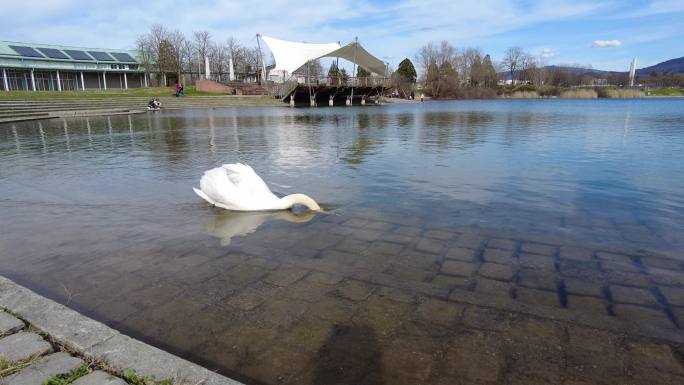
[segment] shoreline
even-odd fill
[[[151,377],[159,381],[173,378],[175,384],[187,383],[209,385],[243,385],[242,383],[219,374],[167,352],[127,336],[118,331],[34,292],[0,275],[0,309],[0,315],[10,315],[4,318],[17,318],[28,325],[15,326],[7,330],[7,337],[17,333],[21,334],[16,340],[38,333],[49,342],[54,344],[57,348],[49,348],[44,341],[37,344],[37,348],[30,343],[23,343],[15,350],[35,350],[30,356],[30,364],[12,376],[0,378],[0,383],[14,384],[13,380],[17,380],[41,370],[40,365],[52,359],[67,360],[71,366],[67,365],[62,372],[53,374],[65,374],[87,364],[89,368],[106,368],[109,375],[124,377],[133,372],[138,378]],[[49,355],[53,350],[58,352]]]

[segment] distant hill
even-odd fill
[[[684,73],[684,57],[679,57],[681,58],[672,59],[659,63],[655,65],[639,69],[636,70],[637,75],[647,75],[656,72],[663,72]],[[584,75],[586,74],[598,77],[604,77],[611,74],[627,73],[629,71],[608,71],[595,69],[563,66],[550,65],[543,68],[551,70],[564,70],[573,72],[579,75]],[[499,73],[507,80],[510,79],[510,73],[504,72]]]
[[[638,75],[647,75],[654,72],[665,72],[680,73],[684,73],[684,56],[679,58],[673,59],[662,62],[652,66],[639,69],[636,71]]]

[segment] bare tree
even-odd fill
[[[205,58],[208,54],[213,45],[209,31],[194,31],[193,34],[193,48],[195,53],[196,51],[199,64],[198,69],[204,65]],[[205,70],[206,73],[206,67]]]
[[[519,47],[514,47],[507,49],[501,64],[506,70],[510,75],[512,83],[517,79],[517,74],[516,72],[519,68],[521,64],[521,59],[524,55],[524,51]]]

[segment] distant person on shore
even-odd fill
[[[424,102],[424,95],[422,92],[420,95],[420,101],[423,102]]]
[[[180,91],[182,87],[178,81],[176,81],[175,84],[175,89],[174,96],[178,97],[179,95],[180,97]]]
[[[161,104],[159,100],[156,98],[149,101],[147,106],[148,110],[158,110],[161,108]]]
[[[178,91],[177,96],[184,96],[184,86],[182,85],[180,85],[180,87]]]

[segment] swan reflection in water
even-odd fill
[[[297,213],[289,211],[272,211],[250,212],[224,211],[217,215],[210,217],[206,225],[206,229],[209,234],[220,239],[220,245],[225,246],[230,245],[231,239],[234,237],[247,235],[254,232],[264,223],[271,220],[283,220],[294,223],[305,223],[314,218],[317,212],[307,211],[301,213]]]

